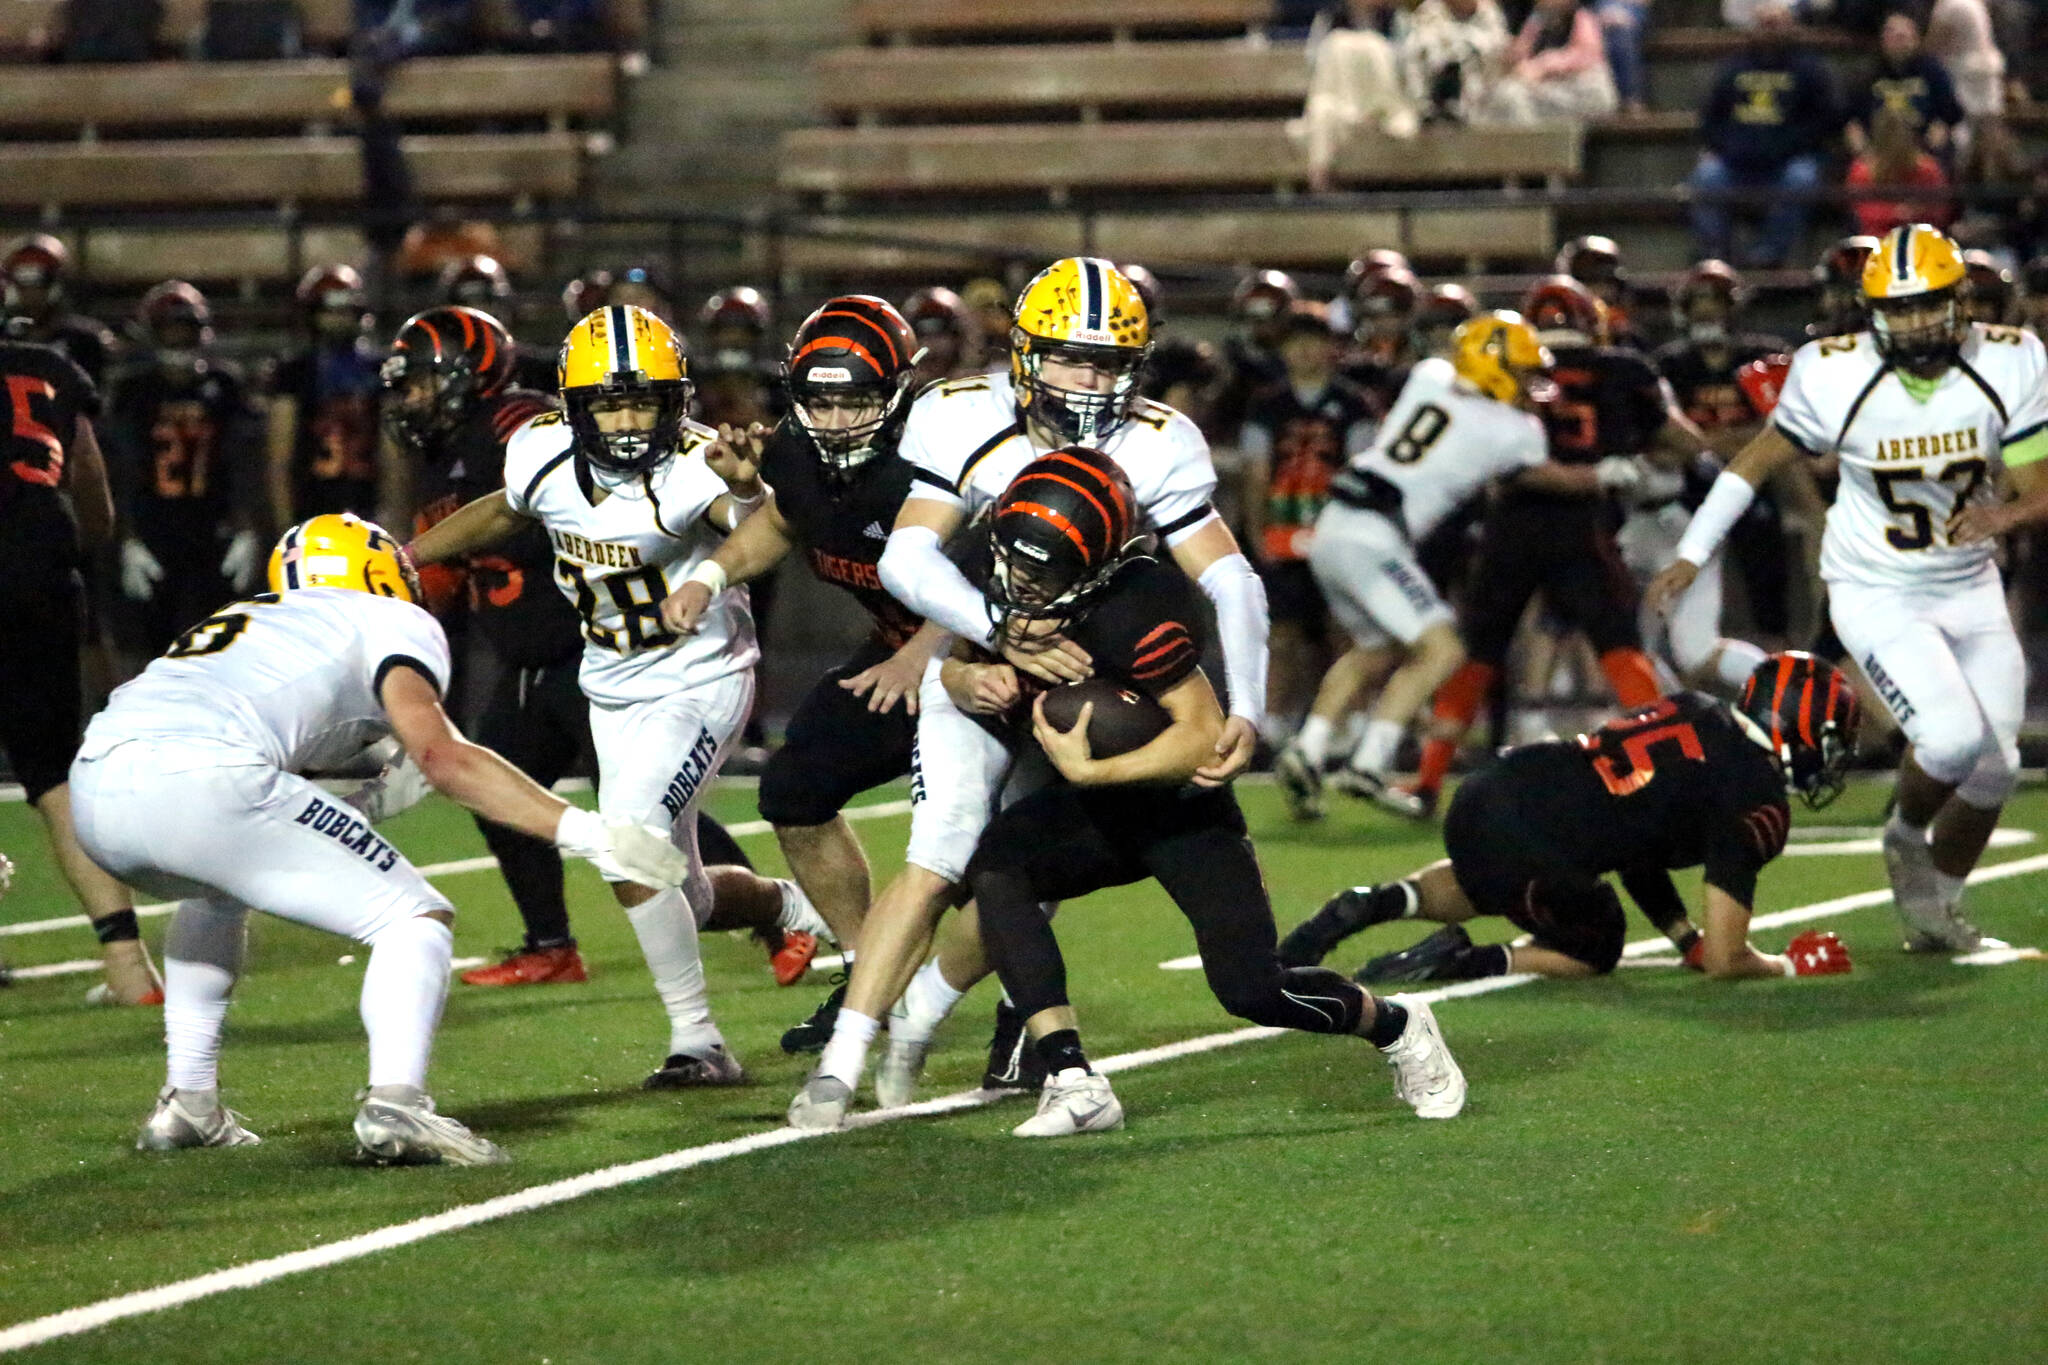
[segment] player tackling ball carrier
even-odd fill
[[[379,528],[346,513],[320,516],[288,532],[270,556],[270,592],[231,606],[188,629],[93,721],[70,772],[80,843],[99,865],[123,881],[178,901],[166,941],[165,1027],[169,1078],[136,1144],[145,1150],[252,1145],[260,1140],[219,1102],[217,1068],[223,1020],[242,962],[250,907],[369,944],[360,1011],[369,1042],[369,1084],[353,1126],[364,1155],[397,1164],[490,1164],[506,1159],[495,1145],[437,1112],[424,1087],[429,1054],[448,983],[454,907],[373,827],[386,788],[370,783],[358,809],[299,775],[345,767],[371,745],[394,736],[431,785],[475,813],[595,861],[606,876],[656,888],[675,887],[691,868],[659,831],[582,812],[548,793],[494,752],[463,739],[440,706],[451,668],[444,631],[422,605],[418,578],[394,540]]]
[[[1872,312],[1868,330],[1810,341],[1795,354],[1770,423],[1717,479],[1649,596],[1661,608],[1686,590],[1766,481],[1803,454],[1840,456],[1840,488],[1825,522],[1821,566],[1838,635],[1910,742],[1882,843],[1908,951],[1970,951],[1984,940],[1959,910],[1965,879],[1978,862],[2015,784],[2026,678],[2024,659],[1994,563],[1995,537],[2048,516],[2048,355],[2039,339],[2019,329],[1968,323],[1961,309],[1966,270],[1954,241],[1925,224],[1895,228],[1869,257],[1861,281]],[[1992,489],[2001,468],[2019,499],[2001,507]]]

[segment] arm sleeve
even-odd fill
[[[994,627],[987,601],[945,555],[934,530],[919,526],[892,531],[877,566],[883,587],[912,611],[942,625],[959,638],[989,649],[994,645]]]
[[[1721,891],[1745,906],[1753,906],[1757,880],[1762,867],[1782,850],[1790,815],[1781,801],[1760,804],[1745,811],[1729,811],[1715,814],[1716,828],[1709,841],[1704,862],[1703,879],[1706,884]]]
[[[382,681],[392,668],[407,665],[422,673],[445,698],[452,673],[450,650],[445,633],[433,616],[424,609],[398,599],[366,598],[380,607],[366,627],[364,657],[371,674],[369,681],[372,695],[379,695]]]
[[[1214,606],[1224,658],[1225,681],[1229,695],[1229,713],[1257,723],[1264,717],[1269,651],[1270,619],[1265,591],[1252,566],[1241,552],[1218,558],[1200,576],[1199,585]]]

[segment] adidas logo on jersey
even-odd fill
[[[881,540],[888,540],[889,533],[877,520],[869,523],[864,529],[863,534],[869,538]]]

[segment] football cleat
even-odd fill
[[[1025,1033],[1023,1016],[1007,1001],[999,1000],[987,1064],[980,1088],[995,1091],[1039,1091],[1046,1078],[1046,1069]]]
[[[1446,1045],[1429,1004],[1419,1001],[1401,1000],[1410,1017],[1400,1038],[1381,1049],[1394,1073],[1395,1096],[1414,1108],[1419,1118],[1436,1119],[1454,1118],[1463,1108],[1468,1088],[1461,1070]]]
[[[819,941],[814,933],[784,929],[781,934],[781,944],[770,951],[769,962],[778,987],[791,987],[803,979],[818,951]]]
[[[1432,812],[1432,803],[1427,803],[1419,793],[1390,784],[1379,775],[1347,765],[1331,777],[1330,785],[1345,795],[1370,802],[1406,819],[1417,821],[1426,820]]]
[[[830,1038],[847,991],[847,972],[841,971],[833,976],[834,989],[808,1018],[784,1032],[780,1041],[781,1050],[791,1055],[820,1052]]]
[[[196,1092],[180,1091],[167,1085],[160,1091],[153,1111],[137,1138],[136,1149],[143,1151],[162,1151],[206,1147],[234,1147],[260,1144],[261,1138],[243,1126],[242,1116],[215,1102],[210,1108],[200,1109],[191,1105],[186,1098]]]
[[[1124,1127],[1124,1113],[1106,1077],[1077,1067],[1064,1070],[1047,1078],[1042,1088],[1036,1114],[1011,1130],[1015,1136],[1040,1138],[1073,1136],[1082,1133],[1114,1130]]]
[[[1410,898],[1404,881],[1382,885],[1346,888],[1330,898],[1315,914],[1291,930],[1278,946],[1280,964],[1288,968],[1317,966],[1341,941],[1370,926],[1402,918],[1410,909]]]
[[[456,1120],[436,1113],[432,1099],[416,1089],[411,1098],[375,1097],[365,1093],[353,1125],[361,1156],[379,1164],[480,1166],[506,1163],[510,1158],[499,1146],[477,1135]]]
[[[511,951],[499,962],[461,972],[459,979],[466,985],[485,987],[514,986],[537,984],[581,984],[588,980],[586,969],[575,944],[571,942],[562,946],[543,948],[523,948]]]
[[[913,1102],[929,1048],[929,1042],[899,1041],[892,1038],[875,1074],[874,1086],[877,1103],[882,1108],[897,1108]]]
[[[842,1080],[813,1073],[790,1105],[786,1116],[791,1127],[808,1130],[835,1130],[843,1126],[853,1098],[853,1088]]]
[[[1452,961],[1471,946],[1471,940],[1462,925],[1452,924],[1439,929],[1408,949],[1371,959],[1354,974],[1354,980],[1363,985],[1406,984],[1454,978],[1445,975]]]
[[[1982,936],[1950,906],[1945,905],[1928,841],[1888,819],[1881,840],[1888,878],[1894,893],[1894,908],[1906,932],[1905,949],[1910,952],[1971,951]]]
[[[1433,817],[1439,804],[1440,792],[1436,789],[1413,786],[1404,786],[1391,789],[1404,796],[1410,796],[1420,803],[1420,813],[1414,818],[1426,820]]]
[[[1323,776],[1296,744],[1289,744],[1282,750],[1275,764],[1274,772],[1292,819],[1303,822],[1323,819],[1326,813],[1322,794]]]
[[[743,1085],[748,1079],[743,1067],[722,1043],[701,1054],[675,1053],[668,1056],[660,1067],[643,1080],[642,1089],[660,1090]]]

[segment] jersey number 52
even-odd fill
[[[1878,493],[1889,511],[1908,518],[1909,528],[1886,527],[1885,539],[1894,549],[1911,552],[1929,548],[1935,539],[1931,508],[1918,503],[1899,500],[1894,493],[1900,483],[1920,482],[1927,478],[1926,467],[1917,465],[1905,468],[1872,471]],[[1950,524],[1965,507],[1984,481],[1987,473],[1987,462],[1979,457],[1950,461],[1933,480],[1950,488],[1954,498],[1943,524]]]

